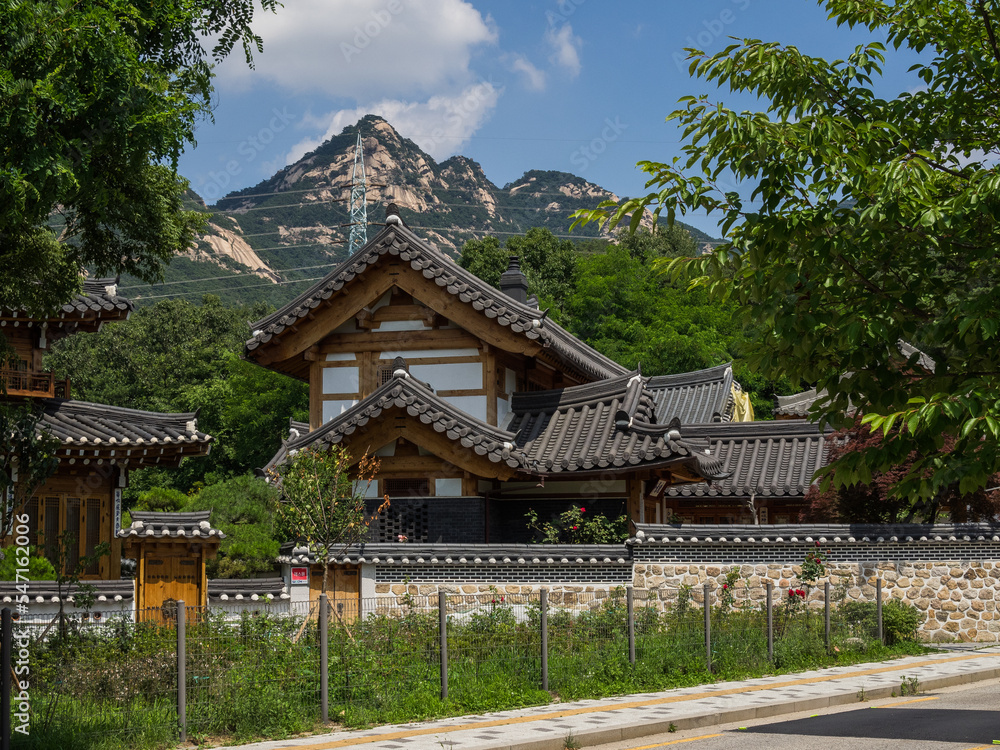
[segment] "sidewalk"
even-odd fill
[[[562,750],[568,734],[582,747],[644,737],[669,731],[670,726],[683,730],[820,709],[858,701],[862,689],[867,700],[886,698],[899,691],[904,678],[917,678],[921,692],[1000,677],[1000,645],[977,649],[974,644],[959,644],[936,653],[895,660],[666,691],[553,705],[357,731],[339,730],[329,734],[238,746],[242,750],[330,750],[349,747],[379,750]]]

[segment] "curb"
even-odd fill
[[[671,725],[676,731],[718,726],[725,724],[817,710],[858,702],[857,693],[845,693],[809,699],[797,700],[750,708],[739,708],[644,722],[640,725],[628,725],[612,729],[605,728],[578,732],[569,732],[580,747],[600,745],[669,733]],[[921,692],[925,692],[1000,678],[1000,667],[989,667],[960,674],[930,678],[920,681]],[[538,740],[492,745],[482,750],[565,750],[564,737],[552,737]],[[865,690],[866,701],[890,698],[898,688],[892,687],[877,687]]]

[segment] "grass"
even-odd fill
[[[822,613],[786,605],[776,607],[773,661],[768,657],[764,615],[758,608],[713,607],[711,669],[706,662],[702,611],[684,601],[665,612],[653,604],[636,608],[636,664],[629,664],[624,597],[610,597],[581,612],[552,608],[548,620],[549,693],[540,689],[540,613],[535,603],[497,601],[456,604],[448,623],[448,699],[441,700],[438,613],[411,610],[397,616],[373,615],[353,621],[332,621],[329,636],[329,710],[332,720],[349,727],[479,713],[570,700],[651,691],[891,658],[926,651],[911,637],[897,637],[890,647],[876,641],[867,613],[835,610],[828,651]],[[176,738],[176,631],[168,625],[118,622],[32,643],[32,716],[30,737],[15,736],[15,749],[63,747],[67,750],[155,749],[171,746]],[[283,616],[245,614],[235,621],[215,614],[189,622],[187,634],[187,724],[190,738],[224,737],[233,742],[286,737],[319,729],[319,635],[315,622]]]

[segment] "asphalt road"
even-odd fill
[[[1000,747],[1000,681],[988,681],[966,688],[953,688],[948,690],[837,707],[814,715],[797,714],[745,723],[648,737],[641,740],[601,746],[600,750],[654,750],[661,748],[696,750],[807,750],[813,749],[862,750],[888,749],[927,750],[982,750]]]

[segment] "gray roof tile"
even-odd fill
[[[528,305],[517,302],[459,266],[449,257],[418,237],[407,228],[395,224],[387,226],[372,240],[323,279],[298,297],[271,315],[252,324],[254,336],[246,342],[246,352],[251,358],[254,351],[308,315],[322,303],[385,255],[397,256],[463,302],[528,339],[537,341],[564,364],[595,379],[617,376],[625,372],[625,368],[591,348]]]
[[[125,539],[150,538],[169,538],[208,539],[221,540],[226,536],[222,531],[211,527],[210,520],[210,511],[184,512],[165,512],[131,511],[132,522],[131,526],[120,530],[116,536]]]
[[[40,428],[60,440],[63,446],[129,448],[174,445],[199,445],[201,450],[212,441],[211,436],[197,430],[197,413],[164,413],[143,411],[73,400],[48,399],[37,402],[42,406]]]
[[[676,417],[683,424],[701,423],[730,420],[733,407],[732,389],[734,384],[731,362],[717,367],[686,373],[651,377],[646,386],[653,400],[656,421],[665,425]]]

